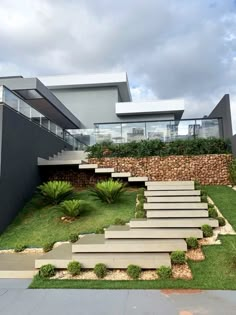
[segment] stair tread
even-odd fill
[[[175,191],[175,190],[170,191],[162,190],[154,191],[156,190],[152,190],[150,191],[145,191],[144,194],[146,197],[163,196],[163,197],[168,196],[200,196],[201,193],[200,190],[182,190],[184,191],[179,190]]]
[[[167,217],[171,218],[175,217],[180,218],[199,217],[208,217],[208,211],[203,209],[198,210],[194,209],[195,210],[147,210],[146,212],[147,218],[169,218]]]

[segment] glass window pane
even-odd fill
[[[201,120],[197,120],[196,126],[197,125],[198,125],[197,136],[203,138],[215,137],[218,138],[220,137],[220,128],[218,119],[205,119]]]
[[[112,141],[116,143],[120,143],[124,141],[123,140],[121,133],[121,124],[117,123],[119,124],[97,124],[96,127],[96,141],[97,143],[107,141]]]
[[[48,130],[50,126],[49,124],[49,120],[44,116],[41,116],[41,126],[47,129]]]
[[[125,142],[138,141],[139,141],[146,138],[145,133],[145,123],[122,123],[122,137],[124,138]]]
[[[20,101],[19,108],[19,112],[23,115],[29,118],[31,118],[31,108],[28,104],[21,100]]]
[[[17,111],[19,111],[19,107],[20,103],[21,100],[14,94],[8,90],[9,89],[4,88],[3,93],[3,102],[12,108]]]
[[[195,120],[182,120],[177,122],[178,123],[177,128],[178,133],[177,138],[180,139],[190,139],[195,137],[197,132],[198,132],[199,126],[197,125]]]

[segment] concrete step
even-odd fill
[[[96,168],[95,171],[95,173],[113,173],[114,172],[114,168]]]
[[[190,185],[159,185],[148,185],[147,188],[148,191],[177,191],[194,190],[194,187]]]
[[[201,197],[199,196],[164,196],[160,197],[147,197],[147,203],[182,203],[197,202],[201,202]]]
[[[80,253],[78,254],[73,254],[72,259],[80,262],[83,268],[93,268],[98,263],[104,263],[107,267],[111,269],[116,268],[121,269],[125,269],[131,264],[137,265],[144,269],[155,269],[161,266],[171,266],[170,257],[168,253]]]
[[[179,186],[177,185],[185,186],[189,186],[194,187],[194,181],[148,181],[144,184],[147,186]]]
[[[79,167],[79,169],[94,169],[98,168],[98,165],[96,164],[80,164]]]
[[[204,218],[208,217],[208,211],[206,210],[149,210],[151,211],[146,211],[146,214],[147,218],[196,218],[196,217],[200,218]]]
[[[183,209],[189,210],[196,209],[208,209],[208,204],[206,203],[167,203],[162,202],[164,203],[144,203],[144,209],[149,210],[158,210],[173,209],[171,210],[180,209],[180,210]]]
[[[79,241],[72,245],[72,253],[79,253],[92,252],[97,253],[101,252],[106,253],[128,253],[134,252],[138,253],[149,252],[171,252],[176,250],[180,250],[187,251],[187,246],[185,241],[180,239],[167,239],[169,240],[162,239],[158,240],[152,239],[105,239],[104,235],[94,234],[89,234],[91,235],[86,235],[79,240]]]
[[[131,176],[131,173],[129,172],[115,172],[117,173],[113,173],[110,175],[114,178],[127,178]]]
[[[170,238],[179,239],[183,238],[192,237],[202,238],[203,234],[201,230],[196,228],[159,228],[149,229],[151,228],[145,229],[132,229],[128,226],[109,226],[105,231],[105,238],[108,239],[112,238],[125,239],[134,238],[143,239],[141,238],[148,239],[157,239],[162,238],[166,239]]]
[[[146,176],[142,177],[129,177],[128,180],[130,182],[144,182],[148,180],[148,177],[144,177]]]
[[[48,160],[40,158],[38,158],[38,166],[56,165],[78,165],[83,163],[85,161],[79,160],[57,160],[51,159],[53,160]]]
[[[218,227],[218,220],[209,218],[161,218],[159,219],[132,219],[129,223],[130,228],[182,228],[195,227],[200,228],[202,225],[207,224],[213,227]]]
[[[189,190],[183,191],[179,190],[181,191],[145,191],[144,194],[146,197],[163,196],[163,197],[166,196],[200,196],[201,193],[200,190]]]

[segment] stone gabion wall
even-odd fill
[[[131,172],[132,176],[148,176],[149,180],[163,181],[174,180],[195,180],[204,185],[212,184],[225,185],[230,184],[228,168],[229,164],[232,160],[232,155],[228,154],[222,154],[218,155],[181,156],[158,157],[160,156],[141,158],[105,158],[97,159],[93,158],[89,159],[89,163],[97,164],[101,167],[114,167],[116,172]],[[109,178],[109,174],[95,174],[94,170],[79,170],[77,166],[55,166],[51,167],[45,167],[41,168],[41,176],[43,181],[52,180],[63,180],[70,181],[75,187],[79,188],[89,186],[101,180]]]
[[[99,159],[93,158],[89,159],[89,163],[95,163],[102,167],[114,167],[117,172],[131,172],[132,176],[148,176],[150,180],[162,181],[175,180],[195,180],[204,185],[212,184],[225,185],[230,184],[228,167],[232,159],[232,155],[228,154],[218,154],[214,155],[183,156],[177,156],[159,157],[159,156],[140,158],[103,158]]]

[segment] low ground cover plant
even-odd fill
[[[199,138],[195,138],[197,139],[177,140],[169,142],[163,142],[159,139],[151,140],[142,140],[138,142],[133,141],[128,143],[117,144],[110,142],[105,142],[93,145],[87,148],[88,153],[90,158],[113,157],[137,157],[158,156],[181,155],[190,155],[213,154],[218,154],[231,153],[231,149],[226,141],[222,139],[212,138],[205,139]]]
[[[55,267],[55,266],[51,264],[46,264],[48,265],[44,265],[40,268],[39,272],[39,276],[42,278],[49,278],[54,276],[56,272]]]
[[[65,181],[49,181],[37,187],[40,193],[46,201],[50,204],[56,205],[58,204],[67,197],[73,192],[73,187],[69,182]]]
[[[104,278],[107,274],[107,269],[106,265],[102,263],[97,263],[99,264],[96,264],[94,268],[94,272],[98,278]]]
[[[131,277],[131,278],[136,280],[139,279],[140,275],[142,270],[141,267],[132,264],[127,267],[127,271],[126,271],[129,277]]]
[[[226,224],[226,222],[224,218],[222,217],[217,217],[218,223],[219,221],[219,226],[225,226]]]
[[[213,228],[209,225],[206,224],[201,227],[201,228],[203,232],[203,236],[205,237],[209,237],[213,236]]]
[[[120,218],[116,218],[114,222],[114,225],[125,225],[126,223],[126,221]]]
[[[209,217],[212,218],[217,218],[218,216],[218,214],[215,208],[214,209],[214,205],[213,207],[209,207],[208,209]]]
[[[43,245],[43,250],[44,252],[48,252],[52,250],[54,246],[55,242],[50,242]]]
[[[25,250],[27,247],[26,245],[22,244],[17,244],[15,248],[14,247],[14,252],[17,252],[15,253],[20,252],[21,252]]]
[[[190,237],[186,239],[187,247],[190,249],[197,249],[199,245],[198,246],[198,242],[197,238],[193,237]]]
[[[145,218],[146,216],[146,211],[144,209],[144,203],[146,200],[145,195],[144,197],[144,193],[145,189],[144,188],[140,188],[137,195],[136,202],[135,214],[135,218]]]
[[[98,182],[95,186],[90,188],[90,191],[91,195],[95,197],[95,198],[107,203],[110,204],[114,203],[119,200],[126,190],[126,184],[123,183],[118,180],[109,179],[104,181]]]
[[[230,182],[231,180],[232,185],[236,185],[236,159],[233,159],[229,166]]]
[[[158,268],[156,272],[160,279],[167,279],[172,277],[172,273],[171,268],[172,267],[162,266]]]
[[[77,261],[72,261],[68,264],[67,268],[68,272],[73,276],[79,275],[81,271],[81,264]]]
[[[183,251],[175,251],[171,253],[171,262],[174,264],[185,264],[186,260],[185,256],[185,252]]]
[[[78,241],[79,237],[77,233],[71,233],[69,236],[69,241],[72,243],[74,243]]]

